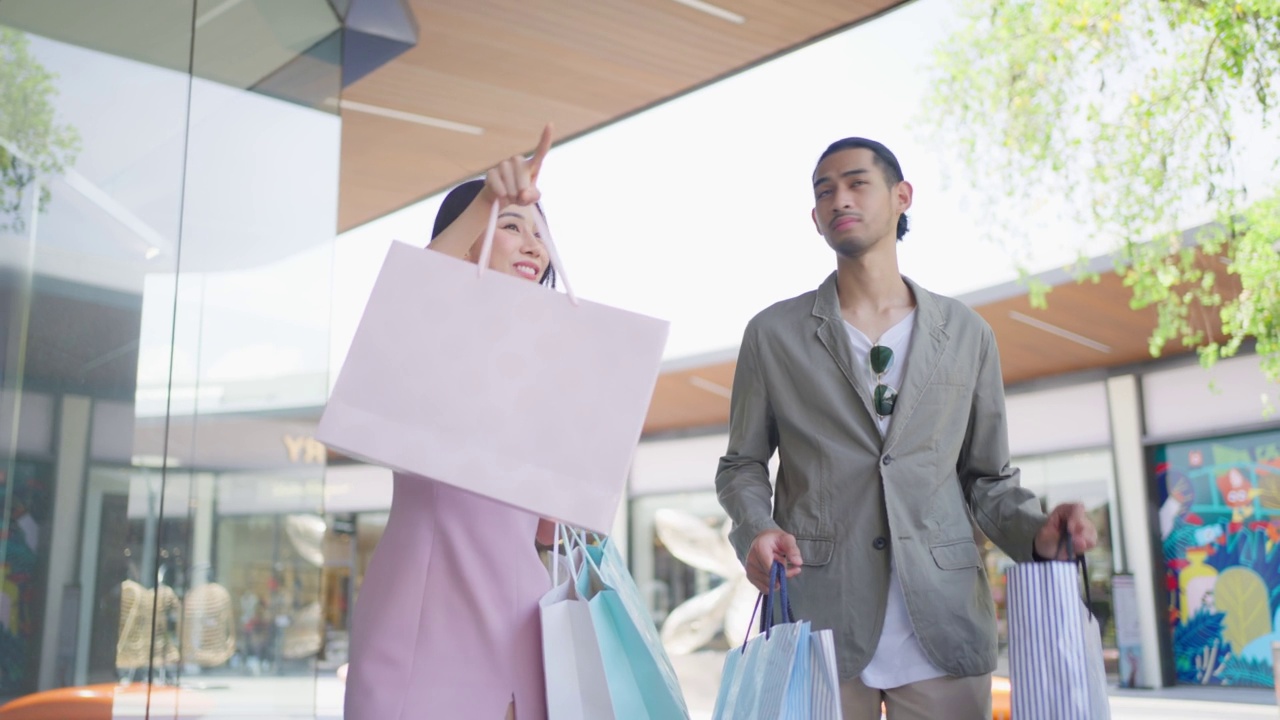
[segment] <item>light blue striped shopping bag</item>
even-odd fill
[[[787,596],[785,570],[780,563],[776,563],[771,571],[771,584],[776,590],[761,596],[756,611],[764,604],[760,634],[746,641],[742,647],[727,654],[712,720],[840,720],[841,716],[833,637],[830,630],[812,631],[809,623],[794,621]],[[775,621],[775,608],[782,616],[782,622]]]

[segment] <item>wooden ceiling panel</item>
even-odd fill
[[[1000,349],[1005,383],[1010,385],[1029,380],[1072,372],[1133,364],[1151,359],[1148,340],[1157,320],[1155,309],[1132,310],[1129,305],[1131,293],[1116,273],[1103,273],[1099,283],[1065,283],[1058,286],[1048,295],[1048,307],[1042,310],[1032,308],[1026,295],[975,308],[992,326]],[[1168,344],[1161,353],[1174,356],[1188,351],[1179,344]],[[1204,318],[1203,325],[1208,332],[1220,338],[1220,330],[1212,318]],[[1100,349],[1054,331],[1059,330],[1107,347]],[[1238,288],[1225,287],[1227,294],[1238,292]],[[1030,319],[1030,323],[1015,318]]]
[[[732,385],[736,362],[728,361],[681,371],[665,373],[659,378],[644,428],[644,434],[727,424],[729,402],[728,395]]]
[[[747,18],[739,25],[669,0],[409,0],[421,33],[417,46],[347,88],[343,100],[483,128],[479,137],[344,108],[339,228],[345,230],[381,216],[479,173],[501,158],[530,150],[544,121],[554,121],[559,138],[573,137],[735,72],[898,5],[902,0],[717,0],[714,4]]]
[[[1047,309],[1033,309],[1026,294],[973,306],[976,311],[991,325],[999,348],[1004,384],[1008,386],[1036,379],[1076,372],[1127,366],[1149,360],[1148,339],[1157,319],[1154,309],[1134,310],[1129,307],[1131,292],[1114,272],[1103,273],[1098,284],[1067,282],[1057,285],[1048,296]],[[693,377],[707,378],[722,388],[731,388],[735,363],[722,361],[662,374],[645,425],[645,434],[727,426],[729,401],[690,382]],[[1207,316],[1201,323],[1212,335],[1221,339],[1220,328]],[[1175,355],[1190,352],[1179,344],[1169,344],[1162,354]],[[1222,290],[1227,298],[1239,292],[1238,284],[1228,284]]]

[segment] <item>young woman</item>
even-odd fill
[[[555,525],[531,514],[425,478],[396,473],[389,521],[364,577],[355,609],[345,701],[345,720],[513,719],[546,720],[546,708],[538,601],[551,588],[548,574],[538,556],[534,541],[550,545]],[[552,140],[548,125],[532,159],[513,157],[491,169],[484,179],[464,183],[448,193],[437,215],[429,249],[476,263],[493,202],[500,206],[489,269],[552,286],[555,275],[534,221],[539,195],[535,179]]]

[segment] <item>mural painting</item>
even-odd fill
[[[1221,439],[1172,444],[1157,449],[1155,470],[1160,502],[1159,514],[1169,602],[1168,618],[1178,682],[1189,684],[1273,687],[1272,641],[1280,641],[1280,431]]]

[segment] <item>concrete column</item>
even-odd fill
[[[62,678],[58,666],[60,643],[75,647],[75,619],[79,617],[78,607],[65,612],[63,606],[68,589],[75,587],[82,507],[90,436],[92,403],[90,397],[64,396],[61,403],[57,446],[51,541],[47,552],[49,557],[37,688],[44,690],[60,686],[69,678]]]
[[[189,559],[188,587],[193,588],[214,580],[212,565],[214,523],[215,477],[212,473],[203,472],[193,475],[193,519],[192,542]]]
[[[1155,584],[1157,576],[1154,564],[1155,550],[1152,539],[1159,535],[1150,523],[1149,497],[1142,439],[1142,409],[1137,376],[1127,375],[1108,379],[1107,387],[1112,433],[1112,449],[1115,466],[1121,524],[1121,539],[1125,549],[1124,558],[1128,570],[1135,578],[1136,596],[1140,617],[1142,663],[1139,685],[1152,688],[1163,687],[1159,636],[1165,629],[1160,619],[1167,617],[1167,612],[1158,602]]]

